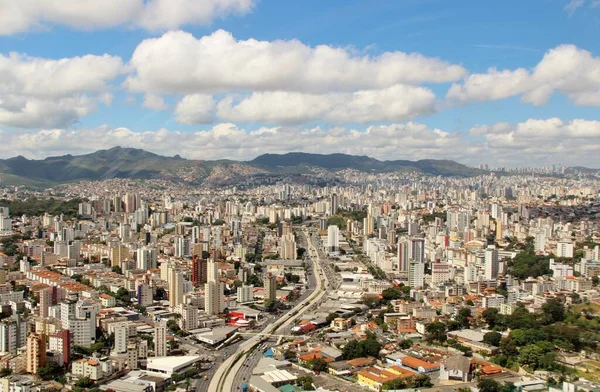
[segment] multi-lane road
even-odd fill
[[[292,309],[285,314],[277,321],[269,324],[263,329],[262,333],[276,335],[288,330],[299,316],[313,305],[321,301],[330,283],[327,274],[323,269],[319,253],[313,242],[313,238],[309,236],[307,232],[302,232],[309,247],[309,252],[312,259],[312,272],[315,278],[316,288],[305,302],[301,301]],[[235,391],[240,386],[233,383],[237,380],[236,376],[249,356],[260,355],[263,353],[253,354],[263,337],[257,335],[244,342],[238,347],[237,352],[231,355],[222,362],[215,372],[208,387],[209,391],[221,392],[226,391]]]

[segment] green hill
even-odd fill
[[[221,183],[232,183],[253,176],[302,174],[311,175],[311,169],[318,168],[333,171],[349,169],[373,173],[402,172],[415,171],[433,175],[456,176],[474,176],[485,172],[452,161],[444,160],[430,160],[410,161],[404,160],[382,161],[370,157],[341,154],[331,154],[327,155],[302,153],[274,154],[264,154],[251,161],[243,162],[228,160],[207,161],[183,159],[179,156],[169,157],[159,155],[139,149],[116,147],[79,156],[67,155],[47,158],[42,160],[31,160],[21,156],[0,161],[0,176],[2,185],[23,185],[44,188],[58,184],[82,180],[98,180],[114,178],[149,179],[164,179],[194,184],[204,184],[217,185]]]

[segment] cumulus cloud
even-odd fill
[[[349,93],[340,93],[318,94],[279,91],[273,92],[256,92],[238,102],[232,96],[219,101],[217,113],[220,118],[228,121],[241,122],[255,122],[289,124],[297,124],[306,122],[322,120],[334,123],[357,123],[401,121],[420,115],[433,113],[436,99],[434,94],[431,90],[421,87],[397,85],[388,88],[377,90],[365,90]]]
[[[254,39],[237,40],[229,32],[218,30],[212,34],[198,38],[189,33],[181,31],[170,31],[158,38],[146,39],[137,46],[130,61],[135,73],[125,83],[130,90],[140,92],[196,94],[235,90],[254,91],[286,91],[309,92],[353,91],[359,89],[376,89],[389,87],[396,84],[418,84],[428,82],[433,83],[455,81],[464,75],[465,71],[461,66],[448,63],[439,59],[427,57],[417,53],[387,52],[375,57],[357,55],[350,50],[324,45],[310,47],[297,40],[259,41]]]
[[[248,160],[266,152],[283,153],[294,151],[317,153],[343,153],[371,156],[380,159],[452,159],[469,164],[488,163],[494,165],[519,166],[529,166],[561,163],[571,165],[597,165],[597,153],[600,149],[600,121],[578,120],[566,121],[556,118],[543,119],[532,119],[517,124],[499,123],[474,127],[470,133],[477,137],[470,137],[463,133],[446,131],[413,122],[368,127],[365,131],[341,127],[323,128],[318,127],[304,128],[290,126],[262,127],[250,130],[246,130],[231,123],[222,123],[205,130],[194,132],[182,132],[163,129],[145,132],[134,132],[128,129],[105,127],[75,130],[52,129],[21,133],[2,132],[3,142],[0,146],[0,156],[7,157],[20,154],[33,158],[42,158],[49,155],[73,153],[86,153],[118,145],[129,147],[148,149],[156,153],[171,156],[178,154],[189,159],[221,159],[225,157],[233,159]],[[87,141],[85,145],[81,145],[82,139]]]
[[[138,27],[150,30],[163,30],[176,29],[183,25],[206,24],[217,18],[223,17],[231,14],[244,14],[250,11],[254,5],[255,0],[78,0],[0,0],[0,35],[9,35],[21,32],[45,28],[49,25],[58,24],[84,30],[115,27],[120,26]]]
[[[16,53],[12,53],[7,56],[0,54],[0,72],[2,79],[0,94],[15,94],[54,98],[67,96],[72,93],[102,91],[107,87],[107,82],[117,77],[123,70],[123,63],[119,57],[107,55],[100,56],[88,55],[79,57],[65,58],[56,60],[32,57]]]
[[[164,110],[168,109],[168,105],[167,105],[162,97],[158,95],[154,94],[146,94],[144,98],[144,100],[142,104],[142,107],[153,110]]]
[[[50,99],[28,98],[9,96],[0,97],[0,124],[7,126],[27,128],[66,126],[77,122],[80,118],[89,114],[96,108],[96,99],[91,98],[84,95],[57,99]]]
[[[106,55],[100,56],[87,55],[81,57],[65,58],[56,60],[31,57],[15,53],[0,55],[0,74],[2,78],[0,85],[0,125],[29,128],[40,127],[63,127],[75,123],[79,118],[92,112],[98,103],[110,106],[112,102],[109,83],[123,72],[123,63],[119,57]]]
[[[600,121],[579,119],[568,121],[564,121],[558,118],[551,118],[547,119],[530,119],[524,122],[516,124],[499,123],[487,126],[478,126],[471,129],[470,134],[483,137],[481,148],[482,153],[494,158],[498,164],[513,165],[552,164],[559,163],[597,167],[597,153],[600,149]]]
[[[203,94],[192,94],[184,97],[177,105],[175,109],[176,118],[178,122],[186,124],[194,124],[211,123],[214,118],[215,100],[211,95]]]
[[[522,69],[499,71],[493,67],[485,74],[472,74],[465,78],[462,84],[454,83],[447,93],[447,99],[460,102],[495,100],[521,95],[521,100],[534,105],[544,105],[556,91],[565,94],[576,104],[585,105],[600,106],[600,57],[594,57],[590,52],[580,49],[573,45],[561,45],[547,52],[539,63],[532,70]]]

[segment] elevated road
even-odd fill
[[[244,362],[260,343],[261,339],[264,334],[273,335],[277,333],[280,329],[285,331],[287,327],[294,323],[298,317],[313,305],[318,303],[326,293],[326,289],[329,285],[329,281],[327,276],[322,267],[318,252],[313,244],[310,235],[304,231],[310,251],[313,261],[312,265],[313,273],[316,278],[316,288],[314,292],[307,301],[301,302],[285,314],[277,321],[266,326],[261,333],[254,336],[239,346],[237,352],[232,355],[223,362],[216,371],[210,383],[208,391],[227,392],[236,390],[233,384],[236,375],[240,370]]]

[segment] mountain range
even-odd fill
[[[185,159],[177,155],[173,157],[163,156],[139,149],[115,147],[110,149],[78,156],[68,155],[53,157],[40,160],[31,160],[21,156],[0,160],[0,185],[25,185],[40,188],[81,180],[100,180],[114,178],[147,179],[160,179],[183,182],[192,185],[216,185],[235,182],[238,178],[279,176],[284,175],[310,175],[316,171],[335,172],[347,169],[370,173],[403,172],[417,172],[434,175],[455,176],[470,176],[486,173],[481,170],[468,167],[450,160],[422,160],[416,161],[400,160],[382,161],[371,157],[340,154],[321,155],[295,152],[284,154],[264,154],[250,161],[219,160],[211,161]]]

